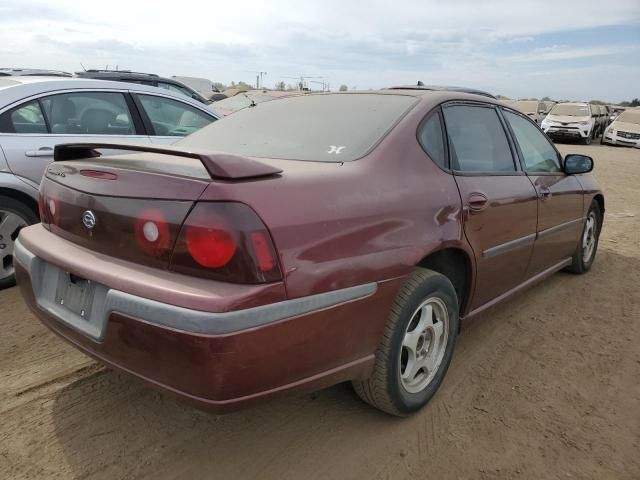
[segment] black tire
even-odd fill
[[[459,305],[455,290],[448,278],[436,272],[421,268],[415,268],[398,294],[394,302],[388,322],[380,344],[376,352],[374,369],[370,378],[364,381],[353,381],[353,387],[359,397],[371,405],[387,413],[397,416],[407,416],[419,410],[433,397],[443,380],[451,360],[459,328]],[[445,306],[448,316],[448,324],[446,342],[440,349],[445,349],[441,361],[434,369],[435,373],[429,382],[419,392],[411,393],[404,386],[401,378],[402,350],[406,331],[417,314],[417,309],[426,301],[435,301]]]
[[[574,273],[581,274],[588,272],[590,269],[596,256],[600,233],[602,226],[602,214],[599,203],[595,200],[593,200],[589,209],[577,247],[573,259],[572,263],[566,270]],[[590,217],[593,217],[595,224],[593,232],[593,250],[587,259],[585,256],[584,239],[587,232]]]
[[[582,139],[582,143],[585,145],[590,145],[592,142],[592,133],[590,132],[588,136]]]
[[[28,206],[10,197],[0,196],[0,211],[8,212],[18,216],[28,225],[34,224],[39,222],[39,219],[36,213]],[[0,290],[15,285],[15,275],[11,275],[0,278]],[[2,261],[4,266],[6,261],[8,266],[8,264],[13,262],[12,249],[9,255],[0,255],[0,261]],[[5,245],[5,248],[12,248],[13,241],[15,238],[9,239],[0,239],[0,245]],[[1,249],[0,253],[5,253]]]

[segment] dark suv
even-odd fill
[[[181,94],[205,104],[212,103],[188,86],[174,79],[162,77],[155,74],[147,73],[134,72],[126,70],[89,70],[75,73],[76,77],[86,78],[137,83],[166,89]]]

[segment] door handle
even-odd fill
[[[470,194],[468,198],[468,203],[470,211],[478,212],[484,210],[488,205],[488,198],[484,194],[477,192],[473,192],[475,193]]]
[[[33,150],[27,151],[25,152],[25,156],[30,157],[46,157],[53,156],[55,150],[51,147],[41,147],[37,150]]]
[[[539,198],[543,200],[545,200],[551,197],[552,193],[549,187],[543,185],[539,187]]]

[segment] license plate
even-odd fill
[[[59,271],[58,280],[55,297],[55,302],[65,309],[74,313],[82,318],[87,319],[90,315],[94,297],[94,292],[95,284],[91,281],[61,270]]]

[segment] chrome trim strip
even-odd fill
[[[377,291],[377,282],[370,283],[236,311],[216,313],[194,310],[167,304],[116,290],[100,284],[95,284],[95,296],[92,310],[86,319],[62,308],[54,302],[57,278],[60,269],[29,252],[17,238],[14,254],[18,261],[27,269],[32,280],[32,286],[37,304],[41,309],[72,328],[97,340],[104,338],[109,317],[112,312],[122,313],[147,322],[198,334],[224,334],[257,327],[281,320],[336,306],[343,303],[368,297]]]
[[[582,217],[577,219],[566,222],[562,224],[557,225],[541,231],[537,233],[537,238],[544,238],[555,234],[560,232],[565,229],[572,227],[575,223],[581,223],[585,221],[585,217]]]
[[[536,238],[536,233],[532,234],[503,243],[485,250],[482,253],[483,257],[490,258],[528,245],[533,244]]]

